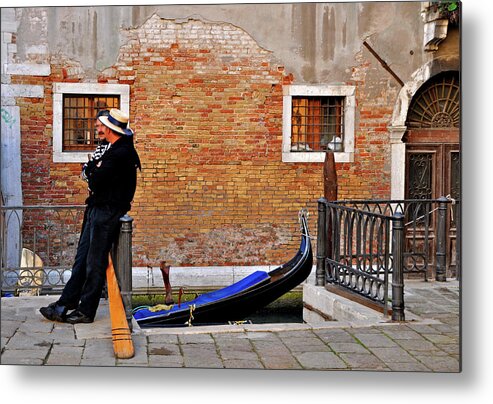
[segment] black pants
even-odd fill
[[[84,216],[83,225],[71,276],[64,289],[58,303],[71,309],[76,308],[84,314],[93,318],[96,314],[105,280],[108,263],[108,256],[113,243],[118,235],[120,224],[119,220],[126,212],[110,206],[103,207],[87,207]]]

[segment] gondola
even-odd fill
[[[240,321],[257,310],[274,301],[303,282],[309,275],[312,269],[313,261],[313,256],[307,221],[307,210],[302,210],[299,215],[300,219],[301,241],[297,254],[288,262],[269,272],[257,271],[235,283],[224,288],[200,295],[193,300],[173,305],[169,308],[160,310],[158,306],[153,307],[147,306],[134,309],[133,316],[141,328],[184,325],[215,324],[223,324],[233,321]]]

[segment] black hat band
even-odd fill
[[[127,127],[127,123],[124,123],[117,120],[111,116],[111,114],[107,116],[109,122],[123,129],[126,129]]]

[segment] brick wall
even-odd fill
[[[120,50],[118,61],[99,76],[99,82],[124,83],[131,85],[130,116],[143,166],[131,215],[135,218],[134,239],[134,265],[156,264],[162,258],[172,265],[258,265],[284,262],[296,251],[299,240],[297,214],[299,208],[310,207],[312,234],[316,229],[316,201],[323,193],[322,175],[323,165],[319,163],[282,163],[282,86],[297,81],[268,50],[262,48],[244,31],[232,25],[191,20],[178,23],[154,16],[140,27],[126,31],[127,41]],[[340,199],[353,198],[388,198],[390,194],[390,149],[387,130],[397,90],[389,84],[390,78],[363,52],[355,60],[352,74],[347,83],[357,85],[357,108],[354,162],[337,164]],[[13,76],[13,82],[45,85],[45,99],[18,99],[22,120],[23,186],[25,204],[83,203],[86,195],[85,183],[79,179],[80,164],[52,163],[52,82],[85,81],[84,72],[77,63],[58,57],[51,59],[52,70],[49,78]]]

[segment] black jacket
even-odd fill
[[[86,201],[89,206],[110,206],[129,211],[136,189],[137,175],[136,171],[140,166],[140,159],[134,147],[132,137],[122,136],[106,151],[100,159],[89,162],[85,170],[88,180],[90,194]]]

